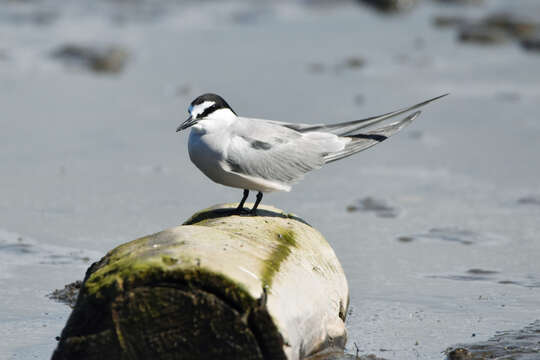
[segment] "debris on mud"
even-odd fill
[[[376,216],[386,218],[394,218],[399,215],[399,211],[397,208],[393,207],[383,200],[372,197],[366,197],[359,200],[354,204],[348,206],[347,209],[348,212],[354,212],[358,211],[367,212],[373,212]]]
[[[493,359],[536,359],[540,357],[540,319],[524,328],[516,331],[505,331],[497,332],[493,337],[488,340],[472,344],[461,344],[455,347],[450,347],[444,351],[447,356],[447,360],[470,360]]]
[[[124,68],[128,58],[128,51],[123,47],[116,45],[106,45],[102,46],[86,45],[68,44],[62,46],[53,52],[52,56],[60,60],[70,66],[79,66],[98,73],[120,73]]]
[[[527,288],[540,288],[540,280],[536,274],[516,274],[500,273],[499,271],[491,270],[487,270],[479,268],[473,268],[464,273],[458,274],[454,273],[446,274],[426,275],[426,278],[461,281],[487,281],[502,285],[510,285],[519,286]]]
[[[530,51],[540,52],[540,34],[538,34],[534,37],[522,40],[521,43],[522,46],[525,50]]]
[[[471,25],[463,26],[462,27],[459,34],[459,40],[463,42],[467,42],[486,45],[489,44],[499,44],[507,42],[510,40],[509,36],[502,30],[494,27],[478,24]]]
[[[407,235],[414,239],[439,240],[458,243],[463,245],[484,244],[492,244],[504,242],[506,240],[497,234],[485,233],[481,233],[470,230],[457,227],[450,226],[448,227],[439,227],[431,228],[428,232],[419,234]]]
[[[417,4],[418,0],[362,0],[360,1],[373,7],[379,11],[385,13],[394,13],[409,10]]]
[[[80,281],[75,281],[75,282],[65,285],[63,289],[56,289],[51,293],[46,296],[51,299],[67,305],[74,308],[81,286],[82,282]]]
[[[519,41],[525,50],[534,50],[538,45],[538,41],[540,30],[540,19],[534,19],[529,16],[512,12],[495,12],[478,19],[472,19],[457,15],[441,15],[433,17],[433,25],[439,28],[456,28],[458,33],[458,39],[463,42],[487,45],[500,44],[512,41]]]
[[[528,196],[522,197],[517,200],[517,203],[520,205],[533,205],[540,206],[540,196],[535,196],[532,195]]]

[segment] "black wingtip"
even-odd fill
[[[431,99],[425,101],[415,106],[416,107],[418,107],[423,106],[440,99],[449,95],[450,95],[450,93],[447,93],[440,95]]]
[[[349,136],[350,138],[363,139],[367,139],[374,140],[378,142],[381,142],[387,139],[388,137],[383,135],[375,134],[357,134]]]
[[[448,93],[443,94],[433,99],[435,100],[445,97],[449,95],[450,95],[449,91]]]

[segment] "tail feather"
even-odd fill
[[[346,136],[352,140],[346,144],[345,148],[339,151],[328,154],[324,158],[325,163],[329,163],[349,156],[361,151],[365,150],[385,140],[389,137],[398,132],[413,121],[422,112],[418,111],[403,119],[385,126],[365,133]]]
[[[376,124],[388,119],[402,114],[419,108],[439,99],[448,95],[447,93],[406,108],[384,114],[363,119],[334,124],[305,126],[307,125],[297,125],[293,128],[300,132],[307,132],[318,131],[329,132],[341,136],[345,136],[350,135],[359,130]]]

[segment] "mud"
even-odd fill
[[[505,359],[528,360],[535,360],[540,358],[540,321],[536,321],[522,329],[513,331],[503,331],[497,332],[494,336],[487,340],[471,344],[462,344],[444,350],[448,360],[481,360],[488,359],[501,360]]]

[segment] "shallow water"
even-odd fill
[[[128,10],[117,2],[73,3],[67,6],[47,1],[3,3],[0,9],[0,123],[3,135],[0,142],[0,277],[0,359],[48,358],[71,309],[45,297],[53,290],[82,278],[89,264],[120,243],[179,224],[197,210],[213,204],[240,200],[241,191],[214,185],[188,161],[186,135],[173,132],[185,117],[187,105],[198,94],[209,91],[222,94],[239,114],[287,121],[316,123],[346,120],[382,113],[450,91],[451,95],[425,108],[415,123],[398,135],[372,149],[310,174],[289,193],[267,194],[263,201],[301,216],[326,236],[346,270],[351,292],[351,307],[348,319],[349,351],[375,355],[388,359],[437,359],[451,345],[489,340],[497,331],[522,329],[540,317],[539,177],[540,129],[537,106],[540,101],[540,55],[523,51],[515,42],[493,47],[458,43],[455,31],[435,29],[431,17],[445,13],[478,16],[510,5],[494,0],[477,7],[447,7],[425,2],[409,13],[386,17],[344,0],[337,7],[318,2],[187,2],[179,4],[135,2]],[[100,73],[63,63],[50,55],[66,43],[119,45],[130,53],[126,68],[118,73]],[[347,211],[347,207],[369,198],[391,210],[386,211]],[[524,8],[535,8],[535,1],[514,1]]]

